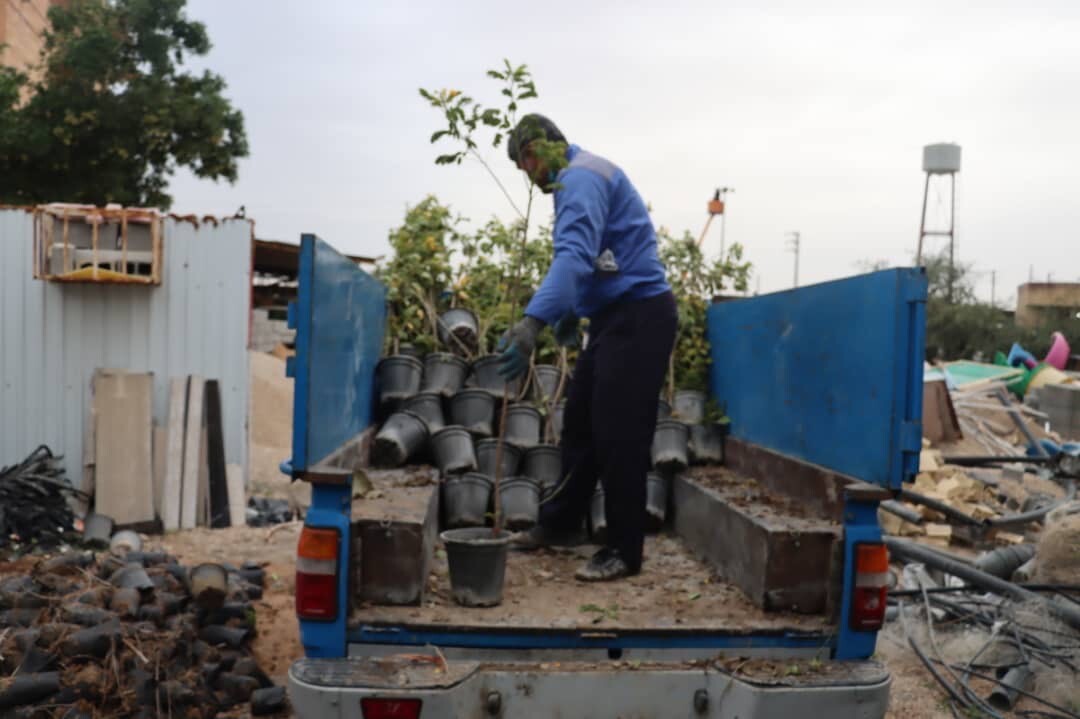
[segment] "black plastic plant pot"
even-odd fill
[[[404,402],[402,409],[413,413],[421,417],[427,425],[429,432],[433,434],[446,426],[442,405],[441,397],[438,393],[426,392],[415,395]]]
[[[432,448],[437,466],[444,475],[475,471],[477,466],[472,437],[465,428],[454,425],[450,425],[435,433],[432,437]]]
[[[671,406],[665,399],[660,399],[658,403],[657,412],[657,419],[660,420],[670,418],[672,410]]]
[[[524,449],[538,445],[540,441],[542,420],[540,412],[530,404],[524,403],[516,403],[507,408],[506,419],[505,440],[509,443]]]
[[[663,475],[653,472],[647,474],[646,487],[647,492],[646,507],[646,512],[653,529],[659,529],[664,524],[668,502],[669,482]]]
[[[706,400],[706,393],[695,390],[679,390],[674,393],[672,412],[674,417],[688,424],[698,424],[704,420]]]
[[[464,427],[474,435],[482,437],[490,437],[493,433],[494,418],[496,401],[494,395],[484,389],[461,389],[453,396],[450,402],[450,415],[453,423]]]
[[[496,398],[504,399],[508,397],[513,400],[520,395],[523,381],[521,377],[508,383],[498,373],[500,354],[490,354],[473,361],[468,384],[473,387],[489,390]]]
[[[384,407],[397,405],[416,394],[420,389],[424,366],[417,358],[402,354],[384,357],[376,366],[376,376],[379,389],[379,397],[380,405]]]
[[[651,453],[653,466],[660,469],[675,471],[685,469],[688,465],[688,445],[689,433],[687,425],[677,420],[669,419],[658,421],[653,439]]]
[[[605,509],[605,496],[602,486],[598,485],[591,501],[590,510],[590,522],[591,532],[594,542],[603,544],[606,538],[606,529],[607,527]]]
[[[540,495],[540,484],[531,478],[520,476],[504,480],[499,484],[498,497],[503,523],[506,528],[513,530],[519,530],[526,529],[535,525],[539,517]]]
[[[558,367],[553,365],[541,364],[534,367],[532,390],[532,397],[536,402],[548,401],[555,396],[562,375]]]
[[[475,352],[478,345],[478,321],[476,315],[470,310],[463,308],[453,308],[440,315],[438,322],[438,333],[440,341],[449,352],[458,355],[469,355]]]
[[[446,548],[452,595],[454,601],[463,606],[474,607],[489,607],[501,604],[505,574],[505,569],[510,533],[505,531],[497,535],[489,528],[473,528],[453,529],[442,532],[440,536]]]
[[[496,462],[498,439],[483,439],[476,442],[475,449],[479,473],[493,479],[496,475]],[[523,452],[520,449],[504,441],[502,452],[502,471],[499,478],[507,478],[517,475]]]
[[[475,527],[484,526],[488,507],[491,499],[493,483],[488,477],[478,473],[469,473],[462,475],[453,475],[448,477],[442,488],[445,511],[445,520],[447,528]]]
[[[424,351],[419,347],[411,343],[404,343],[399,345],[396,355],[410,356],[422,361],[424,356]]]
[[[557,447],[547,445],[539,445],[529,449],[524,453],[523,468],[521,474],[536,481],[544,488],[556,486],[560,480],[562,463],[561,452]]]
[[[426,356],[423,365],[423,374],[422,391],[437,393],[445,397],[450,397],[463,386],[468,368],[468,364],[461,358],[448,353],[431,353]]]
[[[375,466],[386,467],[398,467],[404,464],[423,449],[429,437],[428,427],[421,415],[402,410],[394,413],[386,420],[376,435],[372,448],[371,461]]]
[[[688,443],[689,457],[691,464],[721,464],[723,460],[723,437],[726,431],[726,426],[718,423],[691,425],[689,429],[689,438]]]

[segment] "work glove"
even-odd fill
[[[497,373],[507,381],[512,381],[525,374],[529,367],[530,358],[536,343],[537,335],[544,326],[543,322],[533,317],[527,315],[507,332],[500,341],[497,350],[501,352]]]
[[[568,312],[556,323],[553,329],[555,340],[559,346],[573,348],[579,346],[579,318],[572,312]]]

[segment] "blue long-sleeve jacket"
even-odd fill
[[[526,309],[526,314],[552,325],[571,309],[580,317],[591,317],[615,301],[645,299],[669,290],[664,267],[658,257],[655,232],[644,202],[625,174],[607,160],[570,145],[567,154],[569,165],[558,174],[556,181],[560,187],[554,192],[555,224],[553,235],[554,257],[547,274]]]

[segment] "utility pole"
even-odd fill
[[[797,231],[788,232],[788,249],[794,253],[794,287],[798,287],[799,262],[801,239],[801,233]]]
[[[996,308],[996,270],[991,270],[991,306]]]

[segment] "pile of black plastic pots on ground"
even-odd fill
[[[535,364],[527,377],[507,384],[498,374],[498,354],[486,355],[470,360],[476,345],[477,318],[467,309],[452,309],[440,317],[440,340],[447,351],[430,353],[423,357],[405,353],[383,357],[377,368],[377,390],[383,422],[374,441],[371,458],[375,466],[396,467],[411,463],[431,463],[440,470],[444,526],[448,529],[491,525],[499,427],[503,404],[507,402],[499,488],[500,511],[506,527],[514,531],[535,525],[543,499],[560,490],[561,456],[557,445],[561,433],[565,388],[569,380],[556,365]],[[671,477],[691,464],[722,461],[722,434],[720,425],[705,424],[705,394],[694,390],[674,393],[674,409],[662,399],[652,450],[654,470],[648,477],[648,512],[657,529],[665,519]],[[603,491],[599,485],[593,500],[590,522],[594,536],[604,534]]]
[[[75,551],[40,560],[25,572],[0,580],[0,717],[90,719],[101,717],[215,717],[221,712],[242,709],[255,716],[276,715],[287,710],[285,687],[277,687],[259,668],[248,647],[255,630],[255,614],[251,601],[261,596],[264,570],[252,563],[239,568],[209,563],[188,569],[163,552],[115,551],[99,554]]]

